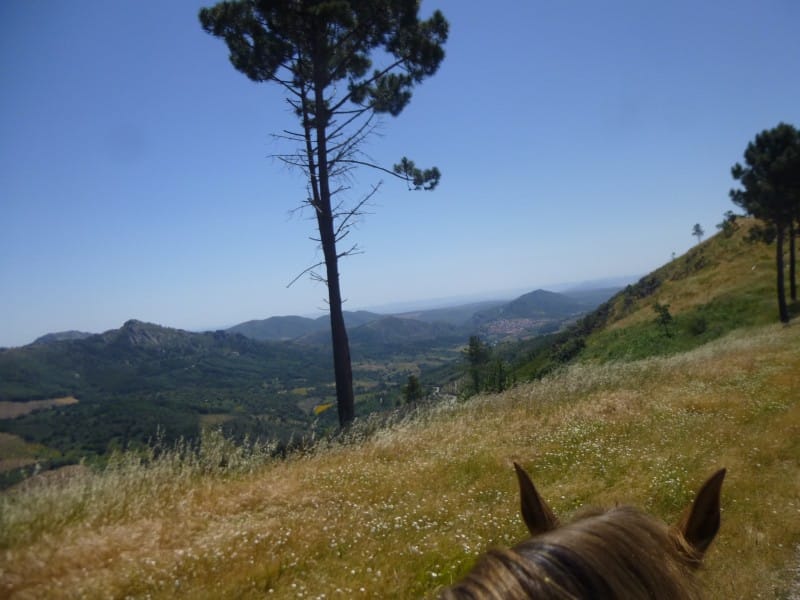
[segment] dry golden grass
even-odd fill
[[[524,537],[511,462],[523,462],[548,501],[563,517],[582,504],[635,503],[667,520],[674,520],[700,484],[718,466],[730,469],[723,491],[723,527],[701,575],[710,598],[788,598],[795,574],[800,523],[800,325],[742,331],[686,354],[631,363],[580,366],[504,393],[431,409],[349,444],[336,444],[284,461],[267,460],[261,451],[237,453],[223,441],[210,439],[202,461],[184,453],[145,465],[127,457],[107,473],[83,475],[65,483],[5,495],[0,503],[0,596],[15,598],[352,598],[410,598],[435,596],[437,589],[457,579],[488,546],[513,543]],[[231,455],[230,466],[218,466],[225,455]]]
[[[0,464],[0,473],[4,472],[35,463],[35,449],[21,438],[11,434],[0,432]]]
[[[775,265],[774,246],[745,241],[749,233],[757,223],[754,219],[740,218],[738,228],[729,239],[720,234],[696,246],[654,272],[663,283],[652,297],[640,303],[634,311],[609,325],[609,329],[619,329],[655,319],[652,308],[656,302],[669,305],[671,314],[677,314],[731,296],[740,296],[746,289],[748,294],[765,298],[769,301],[771,319],[777,317],[777,307],[772,317],[772,305],[778,303],[775,299]]]

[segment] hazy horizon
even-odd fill
[[[349,309],[345,308],[346,312],[366,311],[389,315],[456,307],[493,301],[501,302],[512,300],[520,296],[540,289],[560,293],[590,289],[601,289],[621,287],[638,279],[638,276],[605,278],[592,281],[558,283],[547,286],[535,286],[529,289],[499,290],[458,296],[421,299],[410,301]],[[46,335],[53,334],[60,334],[76,331],[81,333],[98,334],[117,329],[130,320],[137,320],[168,328],[179,329],[196,333],[226,330],[245,322],[263,320],[275,317],[294,317],[317,318],[325,316],[327,312],[321,310],[317,313],[297,313],[273,314],[249,318],[233,323],[214,326],[206,326],[186,328],[176,327],[170,323],[149,321],[132,316],[115,325],[100,330],[92,331],[71,328],[55,331],[45,331],[31,339],[18,344],[5,346],[0,343],[0,348],[13,348],[25,346]]]

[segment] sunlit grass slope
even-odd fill
[[[736,329],[770,323],[778,320],[776,292],[774,246],[748,240],[750,232],[757,223],[753,219],[739,218],[727,233],[719,233],[656,270],[613,298],[607,309],[603,326],[586,339],[586,347],[579,357],[583,360],[630,360],[656,355],[667,355],[697,347]],[[656,322],[655,304],[666,305],[673,320],[666,329]]]
[[[433,409],[345,444],[334,445],[283,461],[271,459],[267,448],[236,449],[210,434],[198,454],[181,447],[144,462],[123,455],[104,473],[79,475],[65,483],[52,482],[4,494],[0,508],[0,596],[14,598],[353,598],[433,598],[438,588],[457,579],[487,547],[523,539],[512,461],[526,465],[546,499],[565,517],[582,504],[636,503],[666,520],[674,521],[697,487],[716,467],[730,469],[723,490],[724,523],[701,574],[710,598],[788,598],[796,575],[800,520],[800,325],[747,328],[687,353],[626,363],[580,364],[504,393]]]
[[[692,248],[683,255],[675,258],[652,273],[647,277],[660,282],[658,289],[653,293],[650,301],[636,305],[632,311],[625,311],[622,306],[616,306],[617,318],[611,328],[621,328],[633,323],[652,320],[653,314],[651,308],[653,300],[670,305],[673,314],[680,314],[717,301],[745,297],[750,319],[763,320],[777,320],[778,316],[775,295],[775,267],[774,246],[748,240],[752,229],[759,223],[752,218],[739,218],[729,234],[719,233]]]
[[[503,349],[503,359],[509,361],[515,381],[536,379],[570,363],[585,362],[631,361],[656,356],[667,356],[697,348],[738,329],[774,323],[778,320],[774,246],[751,240],[751,233],[758,223],[751,218],[737,217],[720,232],[622,290],[595,310],[560,332],[511,345]],[[656,307],[666,307],[670,320],[666,328],[659,322]],[[800,315],[800,302],[789,306],[791,315]]]

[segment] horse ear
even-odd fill
[[[531,535],[535,536],[554,529],[558,526],[558,519],[540,496],[529,476],[520,465],[514,462],[514,465],[519,483],[521,500],[521,510],[524,521]]]
[[[721,518],[720,513],[721,488],[727,470],[723,468],[718,471],[709,478],[700,489],[691,507],[683,517],[678,526],[685,539],[701,559],[716,535],[720,527]]]

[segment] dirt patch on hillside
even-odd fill
[[[14,401],[0,401],[0,419],[12,419],[39,410],[50,408],[57,406],[63,406],[75,404],[80,400],[70,396],[51,399],[20,402]]]
[[[0,432],[0,473],[4,473],[19,468],[35,464],[43,449],[40,445],[28,443],[20,437],[9,433]]]

